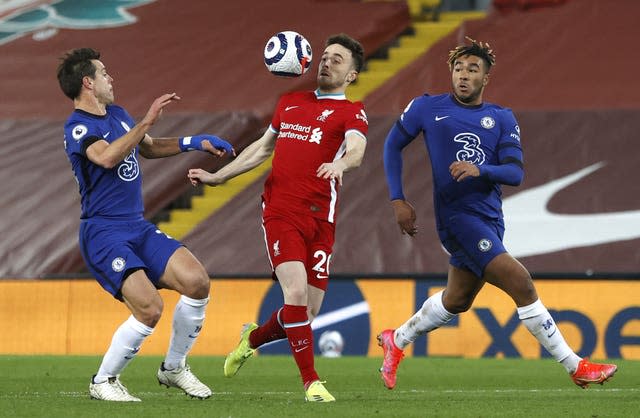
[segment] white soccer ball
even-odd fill
[[[340,357],[344,348],[344,340],[342,336],[339,331],[333,330],[322,332],[318,342],[318,343],[322,356],[335,358],[336,357]]]
[[[296,32],[292,31],[284,31],[276,34],[269,39],[264,48],[264,62],[270,72],[278,76],[295,77],[301,76],[310,68],[312,60],[312,51],[311,46],[307,40],[303,36]]]

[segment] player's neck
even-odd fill
[[[82,96],[75,100],[74,101],[74,105],[75,109],[82,110],[89,113],[102,116],[106,114],[106,104],[100,102],[94,97],[90,97]]]
[[[477,107],[482,105],[483,103],[482,99],[482,95],[480,95],[472,100],[467,102],[462,100],[455,94],[451,94],[451,95],[456,102],[460,105],[466,107]]]

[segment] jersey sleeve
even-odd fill
[[[480,171],[480,175],[494,182],[502,184],[517,186],[522,182],[524,176],[523,163],[523,154],[520,139],[520,129],[514,115],[510,109],[503,109],[500,113],[500,120],[501,132],[496,151],[497,151],[498,165],[482,165],[479,167]]]
[[[423,130],[423,116],[426,111],[426,102],[425,98],[429,96],[423,96],[414,98],[406,107],[398,120],[399,128],[404,130],[407,136],[414,138]]]
[[[358,134],[366,140],[366,136],[368,132],[368,121],[367,116],[364,109],[364,105],[360,102],[355,102],[353,108],[352,115],[346,120],[345,125],[345,136],[351,132]]]
[[[70,120],[66,125],[64,134],[67,148],[69,152],[86,156],[86,151],[88,147],[102,138],[102,132],[93,124],[88,121],[75,119],[77,120]]]
[[[402,170],[403,166],[402,155],[402,151],[418,134],[422,129],[422,124],[418,107],[421,107],[416,102],[417,99],[413,99],[407,106],[398,120],[393,126],[389,132],[385,141],[383,155],[384,168],[388,187],[390,200],[405,199],[403,192],[402,181]]]

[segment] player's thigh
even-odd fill
[[[147,221],[143,221],[141,238],[137,242],[135,249],[147,267],[147,274],[152,282],[158,286],[181,291],[185,284],[193,283],[193,277],[200,278],[203,270],[199,262],[184,248],[180,242],[162,232],[153,224]]]
[[[304,264],[300,261],[286,261],[277,265],[275,271],[276,275],[282,289],[285,303],[287,304],[300,306],[308,304],[308,300],[306,274],[306,270]]]
[[[134,242],[139,232],[131,228],[127,222],[118,222],[106,223],[83,221],[80,226],[79,242],[81,253],[87,266],[100,285],[117,299],[122,300],[121,288],[130,271],[147,268],[146,264],[138,256],[134,248]]]
[[[530,275],[524,266],[517,260],[508,253],[502,253],[494,258],[485,269],[484,279],[488,282],[504,291],[513,299],[517,306],[525,306],[535,302],[538,298],[536,290]]]
[[[484,280],[480,279],[471,271],[450,265],[449,267],[447,285],[443,297],[443,303],[446,309],[452,313],[458,313],[467,311],[472,305],[478,293],[482,288],[484,284]]]
[[[307,269],[307,280],[310,286],[315,287],[323,291],[326,291],[330,274],[330,265],[332,254],[332,250],[335,240],[335,224],[321,220],[315,219],[313,224],[315,224],[313,238],[307,244],[307,257],[305,265]]]
[[[282,263],[294,261],[305,263],[306,259],[307,249],[305,237],[306,228],[303,222],[295,218],[292,214],[291,216],[270,216],[263,218],[263,226],[265,234],[265,242],[270,263],[274,271]]]
[[[451,217],[445,230],[441,235],[442,243],[451,255],[450,264],[461,269],[469,270],[478,277],[483,277],[486,266],[498,255],[506,252],[502,240],[504,228],[502,220],[491,220],[464,213],[458,213]]]
[[[183,295],[196,299],[203,299],[209,296],[210,284],[210,279],[205,269],[199,261],[189,250],[182,246],[175,250],[166,263],[165,270],[159,280],[160,287],[174,290]]]
[[[163,302],[155,286],[148,278],[144,270],[138,269],[128,275],[123,284],[121,289],[123,301],[136,319],[148,326],[154,327],[159,320],[163,309]]]

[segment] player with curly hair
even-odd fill
[[[506,292],[516,304],[519,318],[528,330],[567,371],[575,383],[583,388],[592,383],[602,383],[612,377],[618,367],[612,364],[598,364],[579,357],[568,345],[550,314],[539,298],[530,274],[523,265],[510,255],[503,245],[504,228],[500,185],[518,186],[523,180],[523,158],[519,127],[512,110],[482,101],[483,92],[489,81],[490,70],[495,64],[495,55],[488,44],[467,38],[472,44],[458,46],[450,52],[448,62],[452,79],[452,93],[432,96],[426,94],[411,101],[387,136],[384,148],[384,162],[391,202],[402,233],[413,236],[417,233],[415,209],[405,199],[402,186],[402,150],[422,132],[429,153],[434,183],[434,200],[437,231],[442,244],[450,255],[447,285],[445,289],[429,297],[418,312],[398,328],[384,330],[378,337],[384,356],[380,375],[386,387],[392,390],[396,383],[396,372],[403,355],[403,349],[419,336],[441,327],[457,315],[470,309],[475,298],[486,282]]]

